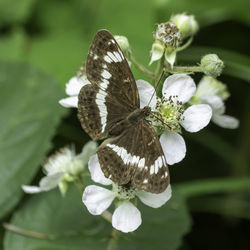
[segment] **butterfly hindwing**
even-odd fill
[[[120,185],[127,184],[130,180],[133,187],[154,193],[159,193],[164,191],[169,183],[169,176],[167,164],[158,138],[152,126],[146,120],[140,120],[137,124],[129,127],[119,136],[106,140],[99,148],[97,153],[104,175]]]

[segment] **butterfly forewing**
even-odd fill
[[[157,136],[151,125],[146,120],[141,120],[136,124],[127,128],[120,136],[105,140],[98,150],[98,156],[104,175],[119,184],[127,184],[130,180],[133,187],[154,193],[159,193],[164,191],[169,183],[169,174],[166,160]]]
[[[139,99],[138,92],[135,81],[128,64],[119,46],[112,35],[107,30],[101,30],[96,34],[89,52],[86,65],[86,73],[88,79],[92,85],[83,87],[79,95],[78,110],[78,116],[84,129],[94,140],[106,137],[112,125],[122,120],[135,109],[139,107]],[[90,116],[97,121],[93,129],[92,119],[89,119]],[[86,93],[92,92],[91,96]],[[91,115],[89,114],[91,110],[93,111]]]

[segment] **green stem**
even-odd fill
[[[176,51],[177,52],[179,52],[187,48],[188,47],[189,47],[193,40],[193,37],[190,37],[186,43],[182,46],[177,48]]]
[[[105,210],[101,215],[104,219],[111,223],[112,223],[112,215],[109,211]]]
[[[227,178],[209,179],[205,180],[193,181],[185,183],[177,184],[175,186],[179,192],[180,192],[187,198],[195,196],[208,194],[212,193],[216,193],[229,192],[241,190],[250,190],[250,177],[243,177],[241,178]]]
[[[3,227],[8,230],[21,235],[30,237],[40,239],[53,240],[55,237],[45,234],[32,231],[27,230],[13,225],[7,223],[3,223]]]
[[[118,231],[115,229],[113,229],[111,234],[109,243],[107,249],[108,250],[115,250],[117,245],[117,241],[119,236],[119,231]]]
[[[155,88],[157,84],[160,79],[162,71],[163,71],[164,64],[165,58],[163,55],[162,58],[158,61],[154,76],[153,85]]]
[[[135,58],[134,59],[133,55],[129,54],[128,56],[129,62],[130,60],[132,64],[140,71],[151,79],[154,79],[154,73],[149,70],[145,67],[137,62]]]
[[[173,73],[187,73],[191,74],[197,72],[203,72],[200,66],[175,66],[171,69],[169,66],[167,69],[168,72]]]

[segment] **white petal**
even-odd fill
[[[115,194],[111,191],[107,189],[94,185],[90,185],[85,188],[82,198],[82,201],[85,205],[90,213],[94,215],[99,215],[103,213],[111,204],[115,197]]]
[[[89,141],[89,142],[85,144],[83,148],[81,153],[77,156],[78,157],[76,158],[81,160],[83,165],[87,165],[86,164],[89,160],[91,156],[95,154],[97,147],[97,143],[94,141]]]
[[[63,106],[63,107],[70,108],[77,108],[78,106],[78,96],[72,96],[70,97],[64,98],[60,100],[59,99],[59,104]]]
[[[147,205],[151,207],[156,208],[160,207],[166,203],[171,197],[172,192],[171,187],[169,184],[165,191],[161,192],[163,193],[155,194],[143,191],[138,191],[137,195],[142,202]]]
[[[191,77],[185,74],[176,74],[169,76],[165,81],[163,85],[162,93],[165,98],[169,98],[171,96],[177,96],[178,100],[182,102],[182,103],[186,103],[194,94],[196,89],[196,85]]]
[[[233,129],[238,128],[239,124],[239,120],[236,118],[231,116],[225,115],[218,115],[216,114],[212,116],[212,121],[219,126],[225,128]]]
[[[39,183],[39,186],[43,189],[47,191],[52,189],[56,187],[57,187],[57,186],[61,180],[65,173],[63,172],[57,172],[57,173],[46,176],[41,179]]]
[[[37,193],[45,191],[46,190],[44,190],[41,188],[37,186],[34,186],[22,185],[22,190],[23,188],[24,192],[33,194],[31,193]]]
[[[91,156],[88,163],[88,167],[91,174],[91,179],[95,182],[105,185],[109,185],[112,184],[112,181],[104,176],[104,175],[101,169],[97,154],[96,154],[92,156]]]
[[[112,217],[112,226],[118,230],[119,230],[125,233],[131,232],[137,229],[140,225],[142,221],[140,212],[132,203],[128,201],[124,201],[123,203],[116,208]]]
[[[150,106],[153,110],[156,105],[156,95],[155,90],[153,86],[147,82],[143,80],[137,80],[136,82],[139,93],[140,101],[140,108],[144,108],[142,107],[148,106],[148,104],[152,96],[152,99],[149,106]]]
[[[185,129],[186,130],[190,132],[196,132],[207,126],[212,116],[212,110],[210,106],[206,104],[200,104],[196,105],[193,105],[186,109],[183,114],[184,120],[180,122],[181,124]]]
[[[171,165],[172,165],[179,162],[185,157],[186,151],[186,145],[184,140],[182,136],[175,132],[166,132],[162,134],[160,138],[160,142],[164,153],[168,164]]]
[[[225,111],[225,106],[223,100],[219,96],[215,95],[203,95],[205,96],[201,96],[200,99],[202,102],[207,104],[210,105],[213,111],[213,113],[219,114],[223,114]]]
[[[66,85],[66,94],[70,96],[75,96],[79,94],[80,90],[84,85],[88,84],[88,82],[85,83],[81,81],[76,77],[72,77]]]

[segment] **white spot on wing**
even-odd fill
[[[111,63],[112,61],[112,59],[108,56],[104,56],[104,61],[108,63]]]
[[[103,70],[102,74],[101,74],[103,78],[107,79],[111,78],[112,75],[106,70]]]
[[[112,52],[108,51],[107,54],[109,56],[111,60],[111,61],[118,62],[118,60]]]

